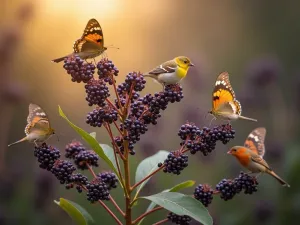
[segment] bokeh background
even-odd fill
[[[299,176],[300,170],[299,128],[300,90],[299,38],[300,34],[300,3],[296,1],[225,1],[193,0],[188,1],[156,0],[149,1],[127,0],[85,0],[38,0],[29,2],[20,0],[0,0],[0,122],[0,225],[33,224],[72,224],[70,219],[52,200],[64,197],[79,203],[88,209],[98,224],[115,224],[100,206],[88,204],[83,193],[81,196],[75,190],[67,191],[49,172],[40,170],[33,154],[33,146],[27,142],[7,149],[7,144],[23,137],[29,103],[34,102],[42,106],[50,117],[52,125],[59,135],[59,143],[55,137],[48,142],[64,151],[65,144],[74,139],[81,140],[58,114],[58,104],[62,107],[70,119],[79,126],[91,132],[96,130],[98,142],[109,143],[108,135],[100,129],[94,129],[85,124],[85,116],[91,109],[85,101],[85,93],[83,84],[72,83],[60,64],[51,63],[52,59],[71,52],[73,43],[79,37],[89,19],[96,18],[101,24],[104,34],[106,45],[115,45],[119,50],[111,48],[107,52],[108,56],[116,65],[120,71],[117,81],[122,82],[127,73],[134,70],[146,71],[161,63],[178,55],[185,55],[191,58],[196,67],[191,69],[183,84],[185,98],[179,103],[170,105],[163,115],[157,126],[152,126],[136,147],[137,156],[131,157],[133,174],[139,161],[161,149],[174,150],[178,148],[180,140],[176,133],[180,126],[187,121],[194,122],[200,127],[209,125],[211,117],[205,117],[211,106],[211,92],[217,75],[224,70],[231,74],[231,82],[242,105],[244,115],[258,119],[258,123],[239,121],[233,123],[237,137],[226,146],[218,144],[216,150],[208,157],[197,154],[190,158],[190,164],[180,176],[159,174],[149,182],[142,194],[146,195],[158,192],[185,180],[192,179],[199,183],[208,183],[214,186],[223,178],[233,178],[239,174],[241,168],[232,157],[227,156],[226,151],[230,146],[243,144],[246,137],[250,131],[258,126],[265,126],[268,130],[266,140],[266,159],[276,172],[291,184],[291,189],[283,188],[272,178],[266,175],[259,176],[259,191],[251,196],[242,194],[227,202],[216,196],[209,210],[213,217],[215,224],[245,225],[256,224],[268,225],[299,224],[300,196]],[[149,80],[144,93],[153,93],[161,90],[161,86]],[[150,224],[165,217],[167,212],[163,211],[154,214],[144,222]],[[149,202],[144,201],[135,210],[135,216],[144,211]],[[118,202],[122,202],[124,196],[115,189],[112,193]],[[108,168],[101,161],[99,171]],[[194,189],[186,189],[185,193],[192,194]]]

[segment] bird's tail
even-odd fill
[[[239,119],[242,119],[250,121],[257,122],[257,120],[252,118],[241,116],[239,116]]]
[[[27,137],[26,137],[22,138],[22,139],[8,145],[9,148],[11,146],[19,143],[27,140]]]
[[[276,174],[276,173],[272,171],[268,171],[268,173],[276,179],[277,179],[279,183],[283,186],[290,187],[290,185]]]
[[[65,57],[56,58],[58,59],[53,59],[52,62],[58,63],[62,61],[69,56],[63,56]]]

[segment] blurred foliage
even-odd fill
[[[122,81],[126,73],[133,70],[147,71],[156,65],[177,55],[188,55],[196,65],[183,83],[185,97],[181,103],[172,105],[164,112],[159,124],[151,129],[142,139],[136,150],[137,154],[132,159],[132,168],[136,168],[139,161],[161,149],[174,150],[178,148],[180,139],[176,136],[179,126],[188,120],[196,123],[199,127],[209,125],[210,118],[205,116],[210,109],[212,86],[218,74],[226,69],[231,75],[231,81],[237,96],[243,106],[244,115],[258,119],[258,124],[241,121],[232,123],[238,134],[230,145],[242,144],[250,131],[257,126],[265,126],[268,131],[266,139],[266,158],[275,171],[291,184],[291,189],[282,188],[271,178],[263,175],[259,177],[259,191],[252,196],[240,195],[228,202],[215,198],[209,210],[217,224],[247,225],[254,224],[267,225],[298,224],[300,217],[299,211],[300,193],[298,174],[300,173],[299,129],[300,91],[299,67],[300,1],[216,1],[201,0],[179,1],[95,0],[79,1],[37,0],[32,2],[33,10],[31,21],[17,25],[25,32],[19,39],[18,48],[11,49],[14,58],[9,60],[9,73],[1,69],[0,75],[8,76],[12,84],[22,84],[28,90],[27,95],[21,91],[21,101],[0,117],[4,119],[1,125],[8,137],[2,137],[1,153],[0,192],[0,224],[6,225],[27,224],[40,224],[47,225],[72,223],[67,215],[53,203],[53,199],[64,197],[80,204],[90,212],[94,219],[104,224],[113,224],[113,221],[100,206],[89,204],[85,199],[84,194],[79,195],[74,191],[67,191],[46,171],[40,170],[33,156],[33,147],[29,144],[21,144],[6,151],[3,146],[22,137],[27,115],[27,106],[29,102],[35,102],[43,106],[50,116],[52,125],[58,131],[59,143],[54,137],[49,142],[62,150],[69,141],[80,137],[58,116],[57,105],[61,105],[72,121],[89,132],[97,131],[97,139],[102,143],[108,143],[108,137],[103,130],[94,129],[85,124],[85,115],[90,110],[85,101],[84,86],[72,83],[60,65],[50,63],[52,59],[70,52],[74,41],[79,37],[87,20],[93,17],[99,20],[104,31],[106,45],[113,44],[121,49],[108,49],[108,56],[118,67],[123,75],[118,77],[117,81]],[[208,158],[198,154],[190,158],[190,164],[180,176],[170,175],[161,173],[151,179],[141,193],[149,195],[171,187],[190,178],[198,183],[209,183],[213,186],[223,178],[235,177],[241,169],[232,158],[224,154],[229,146],[218,145],[217,149]],[[4,37],[4,28],[11,27],[18,15],[26,12],[19,9],[25,6],[22,0],[1,0],[0,5],[0,38]],[[157,212],[147,219],[145,224],[151,224],[166,216],[166,212]],[[160,86],[148,79],[146,91],[151,93],[160,90]],[[135,217],[146,209],[149,203],[141,201],[135,211]],[[123,208],[123,195],[115,189],[112,193]],[[7,101],[0,101],[3,113],[7,102],[12,102],[9,97]],[[1,82],[1,92],[7,85]],[[108,169],[102,162],[100,169]],[[185,193],[192,194],[189,188]],[[5,120],[10,126],[4,126]],[[18,85],[14,90],[21,90]],[[2,100],[8,95],[1,95]]]

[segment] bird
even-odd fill
[[[29,106],[29,114],[27,118],[27,125],[25,128],[25,132],[26,136],[20,140],[8,145],[8,147],[17,144],[21,142],[27,141],[33,143],[37,146],[38,146],[44,142],[54,134],[55,134],[55,130],[50,126],[50,123],[48,117],[44,111],[40,106],[31,103]]]
[[[54,62],[58,63],[62,61],[66,58],[76,55],[80,57],[81,59],[85,59],[94,58],[104,53],[107,49],[104,45],[104,41],[103,32],[101,27],[99,23],[96,19],[90,19],[87,24],[84,30],[82,37],[75,41],[74,45],[73,46],[73,50],[74,52],[68,55],[52,60],[52,62]]]
[[[157,81],[159,83],[163,85],[163,87],[167,85],[180,83],[181,80],[186,77],[187,74],[190,67],[194,65],[188,57],[184,56],[178,56],[173,59],[168,61],[167,61],[156,67],[150,71],[144,74],[144,77],[150,77]]]
[[[214,119],[219,118],[225,120],[229,120],[229,121],[233,120],[242,119],[257,122],[257,120],[252,118],[246,117],[245,117],[241,115],[242,109],[240,102],[236,99],[234,91],[231,85],[229,80],[229,76],[228,72],[222,72],[218,77],[215,83],[215,85],[212,94],[212,107],[211,111],[208,112],[214,116],[213,120]]]
[[[290,187],[290,185],[276,174],[271,168],[268,164],[263,158],[265,151],[265,147],[264,142],[266,133],[266,129],[264,127],[260,127],[253,130],[248,136],[243,146],[235,146],[230,149],[227,153],[231,155],[236,157],[239,162],[252,173],[266,173],[272,176],[283,186]]]

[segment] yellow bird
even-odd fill
[[[182,79],[186,77],[187,74],[190,67],[190,66],[194,66],[194,65],[188,57],[184,56],[178,56],[173,59],[163,63],[150,71],[143,76],[147,77],[151,77],[164,86],[166,85],[179,83]]]

